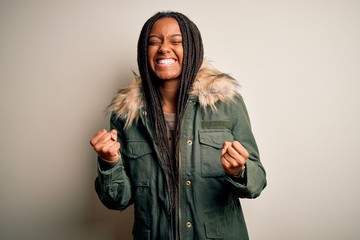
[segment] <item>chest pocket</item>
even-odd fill
[[[149,186],[150,175],[151,171],[151,165],[153,158],[153,150],[147,142],[143,141],[128,141],[123,153],[127,158],[127,162],[133,183],[136,186],[142,186],[146,187]]]
[[[200,153],[201,165],[201,173],[202,177],[217,177],[224,176],[225,174],[224,170],[221,164],[221,154],[223,143],[226,141],[234,141],[234,137],[229,129],[206,129],[204,130],[199,130]]]

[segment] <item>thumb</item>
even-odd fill
[[[222,152],[221,155],[225,154],[229,146],[231,146],[231,142],[229,142],[225,141],[223,144],[222,148]]]
[[[110,133],[111,133],[111,139],[115,141],[117,141],[117,131],[114,129],[112,129]]]

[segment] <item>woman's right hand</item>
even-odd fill
[[[110,163],[115,163],[119,161],[120,159],[120,144],[117,140],[117,131],[113,129],[113,130],[109,131],[109,132],[103,128],[102,130],[98,131],[95,135],[90,141],[90,143],[101,159]]]

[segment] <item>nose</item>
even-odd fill
[[[159,49],[159,52],[162,53],[166,53],[170,52],[171,46],[170,48],[170,43],[166,41],[164,41],[161,45]]]

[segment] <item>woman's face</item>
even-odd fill
[[[155,22],[151,29],[148,41],[148,61],[151,69],[158,78],[165,80],[179,79],[182,70],[183,56],[183,48],[181,31],[178,22],[173,18],[161,18]]]

